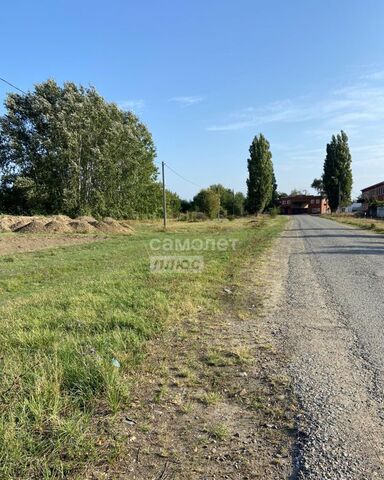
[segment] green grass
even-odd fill
[[[208,433],[210,437],[222,441],[228,438],[230,434],[230,430],[228,426],[223,423],[217,423],[206,427],[206,433]]]
[[[259,226],[248,221],[208,222],[196,225],[171,225],[170,233],[162,233],[152,226],[137,226],[137,235],[130,237],[112,237],[105,241],[51,250],[0,257],[0,340],[1,344],[0,417],[0,479],[50,479],[81,478],[84,467],[99,458],[99,445],[105,441],[105,435],[101,438],[94,421],[95,413],[111,419],[119,411],[129,404],[130,386],[135,370],[145,357],[146,341],[186,314],[193,314],[198,308],[219,309],[221,287],[250,256],[260,254],[282,230],[286,219],[280,218],[262,220]],[[185,240],[189,238],[218,238],[239,239],[237,251],[204,251],[205,270],[199,274],[153,274],[149,273],[148,244],[153,237]]]
[[[380,234],[384,234],[384,221],[377,219],[361,218],[350,215],[336,214],[331,215],[333,216],[327,215],[323,217],[341,223],[346,224],[360,228],[370,230],[376,233]]]

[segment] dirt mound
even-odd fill
[[[83,216],[73,219],[65,215],[54,215],[50,216],[8,216],[0,217],[0,232],[37,233],[54,233],[61,234],[74,233],[87,234],[100,232],[100,233],[123,234],[130,234],[134,233],[134,229],[125,220],[120,222],[111,217],[107,217],[100,221],[91,216]]]
[[[105,217],[102,222],[108,225],[113,228],[116,233],[133,233],[133,228],[129,226],[126,222],[120,221],[120,222],[110,217]]]
[[[108,223],[104,221],[96,221],[91,224],[98,230],[104,233],[113,233],[130,234],[131,232],[126,229],[116,221]]]
[[[87,222],[76,219],[70,222],[69,225],[74,233],[93,233],[97,231],[94,226]]]
[[[11,230],[11,226],[13,222],[13,220],[7,217],[4,217],[0,219],[0,233],[6,232],[10,232]]]
[[[66,215],[55,215],[51,217],[53,221],[54,220],[60,222],[66,222],[64,223],[71,222],[73,219]]]
[[[77,216],[75,220],[83,222],[87,222],[89,223],[96,222],[96,219],[94,217],[90,216],[79,216],[78,218]]]
[[[44,233],[45,231],[45,222],[35,219],[25,225],[21,226],[13,230],[16,232],[21,233]]]
[[[115,218],[109,217],[105,217],[104,219],[103,217],[103,222],[108,223],[114,223],[118,220],[113,219]]]
[[[71,227],[67,224],[65,222],[56,220],[52,220],[45,225],[45,230],[46,232],[55,233],[70,233],[73,231]]]
[[[20,228],[23,227],[29,223],[34,219],[30,217],[29,218],[19,217],[15,217],[12,219],[12,223],[10,227],[12,231],[16,231]]]
[[[130,225],[128,220],[121,220],[120,219],[119,224],[128,230],[132,233],[135,232],[135,229]],[[110,217],[107,217],[107,219],[104,219],[102,220],[108,223],[107,220],[111,220],[115,221],[114,219],[110,219]]]
[[[114,229],[113,226],[101,221],[95,221],[90,224],[94,227],[94,228],[102,232],[107,233],[114,233]]]
[[[5,224],[4,223],[0,221],[0,233],[2,233],[11,232],[11,231],[10,227]]]

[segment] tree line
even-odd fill
[[[26,93],[8,93],[5,102],[5,114],[0,117],[0,212],[15,214],[53,214],[109,216],[132,218],[162,216],[162,191],[155,162],[156,150],[151,134],[147,128],[133,113],[121,110],[116,104],[108,102],[92,87],[79,86],[72,82],[65,82],[61,87],[52,79],[35,86],[33,91]],[[192,201],[182,200],[176,193],[166,190],[168,215],[176,216],[181,212],[201,212],[205,217],[213,218],[220,216],[241,216],[252,207],[241,192],[235,192],[219,183],[197,192]]]
[[[107,102],[93,87],[86,88],[67,81],[61,87],[52,79],[35,86],[34,91],[26,93],[8,93],[5,102],[5,114],[0,117],[0,212],[14,214],[54,214],[108,216],[123,218],[158,217],[162,215],[162,186],[158,179],[158,169],[155,163],[156,150],[151,134],[147,128],[133,113],[121,110],[116,104]],[[177,216],[181,212],[201,212],[207,217],[234,215],[244,215],[245,203],[244,195],[217,184],[202,190],[189,202],[180,198],[176,193],[166,190],[168,216]]]
[[[157,217],[162,215],[162,190],[155,161],[156,150],[151,133],[134,113],[121,110],[116,104],[107,102],[92,86],[87,88],[67,81],[61,87],[52,79],[35,86],[34,92],[8,94],[5,101],[5,113],[0,119],[0,212],[16,214],[53,214],[109,216],[124,218]],[[217,183],[198,192],[191,201],[182,200],[176,193],[167,191],[167,209],[169,215],[200,213],[209,218],[257,214],[277,208],[282,193],[278,193],[269,141],[262,135],[255,136],[249,148],[247,190],[246,196]],[[312,187],[328,198],[332,211],[350,201],[352,184],[351,158],[347,135],[343,131],[331,139],[327,147],[322,178],[313,180]]]
[[[161,186],[157,180],[158,170],[155,164],[156,150],[151,134],[144,124],[132,113],[121,110],[116,104],[106,102],[93,87],[86,88],[67,81],[61,88],[53,79],[35,86],[34,91],[25,94],[9,93],[5,101],[5,114],[0,117],[0,211],[17,214],[67,214],[72,216],[86,214],[121,217],[156,216],[161,214]],[[180,208],[180,199],[173,192],[168,192],[168,207],[171,212]]]

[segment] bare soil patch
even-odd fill
[[[100,235],[96,236],[89,236],[61,235],[57,234],[44,236],[35,234],[23,235],[6,234],[0,236],[0,256],[18,253],[27,252],[49,248],[66,246],[87,243],[95,241],[104,240],[106,237]]]

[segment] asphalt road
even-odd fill
[[[379,235],[313,216],[296,216],[290,223],[280,242],[279,253],[284,281],[282,298],[274,319],[290,357],[290,371],[303,413],[299,418],[300,438],[295,455],[295,471],[292,478],[309,479],[384,479],[384,247],[384,236]]]

